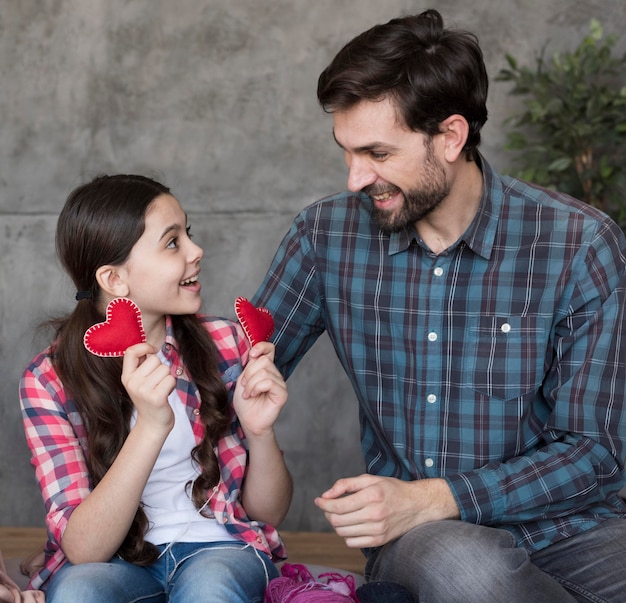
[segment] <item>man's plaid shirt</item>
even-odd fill
[[[626,517],[626,504],[617,495],[624,482],[623,464],[626,451],[626,340],[624,330],[626,241],[621,230],[603,214],[572,198],[497,175],[483,159],[484,192],[478,213],[465,234],[442,255],[431,254],[413,229],[389,235],[381,232],[371,216],[369,197],[347,193],[323,199],[301,211],[279,248],[253,303],[267,307],[275,318],[276,365],[287,377],[322,332],[327,332],[359,399],[362,445],[368,472],[408,480],[438,477],[446,478],[465,521],[508,529],[531,552],[592,527],[608,517]]]

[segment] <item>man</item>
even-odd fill
[[[570,197],[498,175],[478,152],[481,126],[486,122],[487,76],[477,39],[468,32],[445,29],[439,12],[431,10],[374,27],[348,43],[319,77],[318,98],[323,108],[333,116],[334,136],[346,159],[349,192],[323,199],[302,211],[281,244],[254,302],[271,310],[276,323],[276,363],[287,376],[326,329],[359,400],[362,444],[368,474],[339,480],[315,502],[348,546],[366,549],[368,579],[401,583],[423,602],[623,601],[626,596],[626,505],[617,493],[623,487],[626,449],[625,374],[626,340],[624,333],[626,241],[620,229],[605,215]]]

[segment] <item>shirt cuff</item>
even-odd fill
[[[498,523],[503,515],[505,507],[500,484],[495,472],[482,470],[479,472],[475,471],[444,477],[448,484],[459,508],[462,520],[471,523],[484,525]]]

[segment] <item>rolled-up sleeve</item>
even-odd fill
[[[25,370],[20,381],[19,392],[26,440],[32,455],[31,460],[46,508],[46,524],[51,537],[59,544],[66,525],[72,512],[90,494],[91,486],[81,440],[82,423],[76,413],[68,412],[68,406],[62,386],[46,355],[41,355]]]

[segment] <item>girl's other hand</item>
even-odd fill
[[[137,420],[147,421],[153,423],[155,427],[170,430],[174,423],[174,415],[168,401],[168,396],[175,388],[176,380],[170,373],[169,367],[163,364],[156,354],[157,350],[150,343],[139,343],[127,349],[123,358],[122,383],[126,389],[137,411]]]
[[[260,342],[251,349],[249,361],[237,382],[234,398],[234,407],[244,431],[248,437],[273,434],[273,426],[287,400],[287,385],[273,362],[274,354],[274,344],[267,342]]]
[[[250,350],[249,355],[249,363],[258,358],[264,356],[268,357],[271,362],[273,362],[275,353],[275,347],[273,343],[265,341],[256,343]]]

